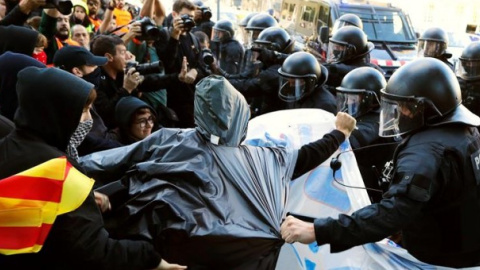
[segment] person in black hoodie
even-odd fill
[[[39,33],[26,27],[16,26],[15,25],[3,26],[0,25],[0,55],[7,51],[10,51],[27,55],[31,57],[36,46]]]
[[[17,89],[18,93],[19,107],[14,120],[17,128],[0,141],[0,179],[6,178],[55,158],[64,156],[71,137],[79,123],[84,112],[88,114],[88,108],[95,98],[95,93],[92,85],[64,71],[51,68],[47,69],[29,67],[19,72]],[[183,267],[166,263],[148,242],[140,241],[111,239],[104,227],[100,211],[95,203],[92,191],[77,209],[57,217],[39,253],[28,253],[6,256],[0,254],[0,269],[151,269],[156,267],[160,269],[183,269]],[[67,157],[68,161],[77,169],[82,170],[77,162]],[[60,85],[57,80],[63,80]]]
[[[9,52],[0,55],[0,114],[11,120],[13,120],[15,112],[18,106],[17,93],[16,91],[17,77],[18,72],[27,67],[32,66],[41,68],[45,68],[46,66],[33,58],[22,54],[15,53]]]
[[[12,121],[11,121],[7,118],[1,115],[0,116],[0,139],[4,137],[10,133],[14,128],[15,127]]]
[[[156,119],[155,110],[149,105],[140,99],[132,96],[120,98],[115,109],[115,118],[118,127],[112,131],[113,136],[117,141],[123,145],[128,145],[141,140],[149,136],[156,127]]]
[[[95,89],[97,89],[99,85],[101,77],[101,66],[105,65],[107,61],[107,58],[94,55],[83,47],[75,46],[66,46],[56,52],[53,59],[54,65],[81,78],[86,81],[94,84]],[[103,120],[97,112],[93,105],[90,111],[93,121],[93,126],[79,146],[77,148],[79,156],[87,155],[91,153],[121,146],[121,144],[109,137],[108,129]]]

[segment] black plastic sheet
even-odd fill
[[[245,136],[248,120],[248,106],[243,97],[224,78],[212,76],[201,81],[197,86],[195,110],[198,129],[161,129],[144,140],[132,145],[93,154],[80,160],[88,175],[103,184],[119,179],[126,189],[126,193],[120,197],[128,199],[114,206],[114,211],[105,217],[107,227],[114,237],[151,239],[167,261],[188,265],[189,269],[274,269],[281,246],[280,224],[284,215],[288,186],[294,168],[297,152],[281,148],[270,148],[239,145]]]

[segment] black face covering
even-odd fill
[[[101,75],[101,71],[99,67],[97,67],[94,71],[88,74],[83,76],[82,78],[86,81],[91,83],[94,85],[95,89],[98,89],[100,82]]]

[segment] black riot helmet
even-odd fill
[[[363,115],[368,112],[378,108],[380,105],[380,90],[385,88],[387,83],[382,73],[376,69],[371,67],[359,67],[349,72],[343,79],[340,86],[336,88],[336,98],[338,111],[347,113],[354,117],[358,117]]]
[[[225,42],[230,40],[234,37],[235,33],[233,23],[228,20],[223,19],[216,22],[213,27],[211,40],[215,42]]]
[[[329,40],[327,60],[328,63],[339,63],[343,62],[363,56],[367,54],[372,50],[373,50],[374,46],[371,42],[368,42],[366,34],[359,28],[354,26],[345,26],[337,30]]]
[[[462,123],[467,125],[476,126],[480,126],[480,118],[461,105],[462,98],[459,83],[452,70],[440,60],[433,58],[419,58],[399,68],[392,76],[389,80],[385,89],[381,91],[381,105],[380,126],[379,135],[383,137],[390,137],[405,134],[419,129],[425,126],[437,126],[452,123]]]
[[[247,43],[248,45],[252,45],[254,40],[258,38],[259,33],[265,29],[273,26],[277,26],[278,24],[275,18],[268,14],[263,13],[259,13],[251,18],[248,22],[247,27],[246,25],[245,29],[247,32]]]
[[[254,42],[253,47],[260,48],[264,48],[282,53],[289,54],[293,51],[295,43],[291,38],[287,31],[279,27],[270,27],[260,32],[258,37]]]
[[[282,66],[278,70],[279,76],[280,74],[279,98],[287,102],[294,102],[300,100],[313,92],[318,85],[322,85],[326,82],[328,75],[328,71],[324,66],[320,65],[316,58],[312,54],[305,52],[295,52],[286,58]]]
[[[332,33],[335,33],[339,29],[345,26],[354,26],[359,28],[363,30],[363,23],[361,19],[357,15],[348,13],[341,16],[336,20],[332,29]]]
[[[258,14],[259,14],[258,12],[255,12],[251,13],[245,16],[239,24],[239,27],[243,27],[245,28],[252,17],[253,17]]]
[[[467,81],[480,80],[480,41],[476,41],[478,42],[473,42],[466,46],[463,51],[459,59],[459,65],[456,72],[457,76]]]
[[[443,29],[437,27],[433,27],[428,29],[419,37],[418,48],[418,54],[417,52],[418,57],[431,57],[438,58],[443,56],[446,52],[448,45],[448,37],[446,33]]]
[[[251,18],[260,13],[256,12],[253,12],[245,16],[238,25],[241,36],[242,42],[245,48],[246,46],[247,48],[248,34],[248,33],[245,28],[246,28],[247,25]]]

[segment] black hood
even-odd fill
[[[138,98],[132,96],[128,96],[120,99],[117,103],[115,109],[115,120],[118,127],[122,130],[128,130],[130,122],[135,111],[141,108],[146,108],[150,109],[151,113],[156,116],[155,111],[152,107],[143,101]]]
[[[24,54],[30,56],[32,55],[37,41],[38,32],[25,27],[18,26],[12,25],[7,26],[0,26],[0,55],[8,51]]]
[[[50,145],[56,147],[61,151],[65,151],[71,136],[79,124],[82,112],[87,100],[89,93],[93,89],[93,85],[65,71],[55,68],[47,68],[27,67],[18,73],[18,81],[17,85],[18,101],[19,105],[14,118],[14,122],[17,129],[27,130],[41,138]]]
[[[31,57],[21,54],[10,52],[6,52],[0,56],[0,113],[4,116],[13,121],[14,114],[18,106],[17,94],[16,92],[17,76],[18,72],[26,67],[33,66],[41,68],[47,67],[42,63]]]

